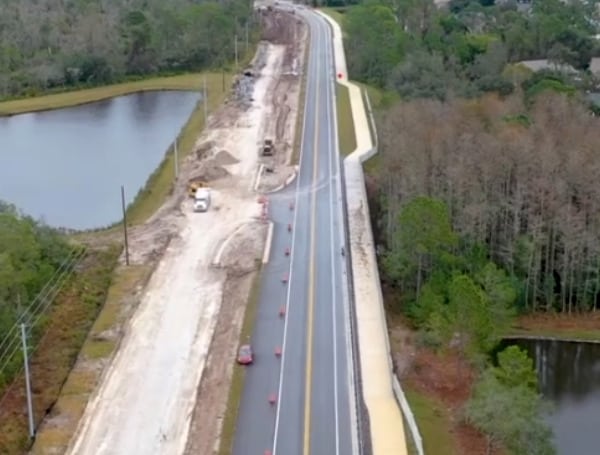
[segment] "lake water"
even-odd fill
[[[126,202],[131,202],[164,157],[165,153],[201,98],[198,92],[154,91],[134,94],[71,108],[0,118],[0,199],[13,203],[24,212],[53,226],[81,229],[102,227],[121,220],[120,186],[125,184]]]
[[[600,373],[600,344],[583,343],[543,340],[519,340],[516,344],[526,349],[535,362],[542,394],[554,404],[554,413],[547,418],[554,431],[556,447],[559,455],[600,455]]]

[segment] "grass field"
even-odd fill
[[[340,152],[344,155],[348,155],[356,149],[356,138],[348,88],[340,84],[336,84],[336,88],[337,92],[336,97],[336,103],[338,126],[338,132]]]
[[[344,14],[338,9],[328,7],[324,7],[319,9],[321,10],[321,11],[329,16],[337,22],[343,30]]]
[[[12,115],[21,113],[41,111],[75,106],[142,91],[159,90],[202,90],[202,74],[195,73],[168,77],[160,77],[88,89],[79,90],[22,99],[0,102],[0,116]],[[208,90],[213,92],[217,86],[221,92],[223,73],[206,73]]]
[[[454,440],[451,430],[451,423],[449,414],[443,406],[411,388],[404,385],[404,391],[411,408],[413,412],[423,440],[424,451],[428,455],[459,455],[456,449]]]

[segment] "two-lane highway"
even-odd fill
[[[344,243],[340,188],[340,160],[338,148],[335,103],[335,83],[331,30],[323,18],[309,10],[298,10],[310,27],[310,39],[305,106],[299,171],[295,191],[288,189],[270,197],[270,215],[275,225],[270,262],[264,267],[258,315],[252,340],[256,355],[256,363],[248,368],[237,422],[234,454],[261,454],[270,449],[274,455],[347,455],[356,453],[355,407],[345,260],[342,251]],[[277,396],[277,403],[272,407],[267,400],[270,393]],[[286,307],[285,317],[280,319],[278,312],[283,303]],[[281,359],[273,354],[278,346],[282,348]],[[281,253],[291,245],[290,258]],[[290,282],[282,283],[282,278],[288,274]],[[286,228],[290,222],[293,228],[291,235]]]

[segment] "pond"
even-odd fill
[[[554,405],[553,413],[547,418],[554,431],[556,447],[559,455],[597,455],[600,451],[600,432],[598,426],[600,419],[600,344],[571,342],[551,340],[521,340],[515,342],[511,340],[510,344],[516,344],[527,350],[530,356],[534,359],[542,394]]]
[[[104,227],[121,219],[120,185],[125,185],[126,203],[131,202],[164,157],[165,153],[200,100],[200,94],[196,92],[164,91],[153,91],[128,95],[70,108],[0,118],[0,198],[15,205],[25,213],[52,226],[79,229]]]

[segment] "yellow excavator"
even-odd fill
[[[202,188],[206,187],[206,183],[202,181],[196,180],[189,182],[188,189],[188,195],[190,198],[194,198],[196,193],[197,188]]]

